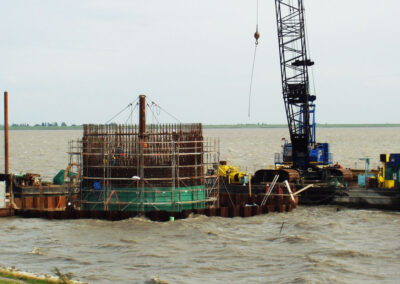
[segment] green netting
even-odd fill
[[[64,182],[65,169],[61,169],[56,175],[53,179],[53,183],[57,185],[62,185]],[[74,177],[78,174],[72,172],[68,172],[68,176],[69,178]]]
[[[340,176],[336,177],[334,177],[328,180],[327,183],[329,187],[340,187],[344,185],[344,186],[348,186],[348,182],[346,182],[344,181],[344,177]]]
[[[140,188],[113,188],[102,190],[97,190],[90,188],[86,188],[82,189],[82,210],[104,210],[106,208],[111,211],[117,210],[124,211],[151,211],[156,210],[172,212],[180,212],[187,209],[201,209],[205,208],[205,203],[206,195],[204,186],[197,186],[174,188],[144,188],[144,197],[142,198]]]

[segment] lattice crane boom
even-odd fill
[[[275,0],[279,47],[282,89],[285,106],[292,148],[292,163],[295,168],[306,169],[310,163],[310,150],[316,145],[315,140],[315,126],[313,120],[310,119],[310,114],[314,114],[314,103],[316,96],[310,94],[310,89],[308,68],[315,63],[309,59],[307,52],[307,46],[305,28],[303,0]]]

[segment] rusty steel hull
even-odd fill
[[[79,199],[79,197],[77,194],[73,194],[66,188],[62,186],[58,185],[49,184],[37,185],[29,185],[23,186],[19,185],[14,181],[13,185],[14,191],[13,195],[14,205],[16,210],[38,210],[59,211],[66,210],[68,202],[72,203]]]
[[[13,216],[14,214],[14,209],[10,208],[0,208],[0,217],[6,217]]]
[[[230,218],[235,217],[247,217],[274,212],[289,212],[298,206],[298,197],[293,202],[289,195],[285,194],[281,191],[276,194],[271,194],[267,202],[263,203],[265,196],[264,187],[258,189],[255,187],[252,194],[240,185],[223,192],[219,192],[216,204],[220,205],[207,208],[197,208],[173,212],[161,210],[142,211],[104,210],[83,210],[80,201],[79,194],[72,194],[67,190],[61,186],[49,185],[34,185],[18,186],[14,184],[15,194],[14,198],[16,207],[15,211],[15,215],[27,218],[71,219],[88,218],[114,220],[118,220],[140,216],[145,216],[154,221],[168,221],[171,216],[177,219],[182,219],[187,217],[191,214],[200,214],[208,216],[217,216]]]
[[[379,209],[396,211],[400,211],[400,189],[371,188],[351,187],[339,188],[327,187],[319,187],[313,188],[309,191],[305,192],[300,196],[299,204],[304,205],[337,205],[351,208],[366,209]]]
[[[333,175],[333,176],[342,178],[344,182],[348,182],[348,183],[352,182],[355,175],[354,175],[352,170],[350,169],[341,168],[335,167],[329,167],[324,169],[326,171]]]
[[[154,211],[145,212],[125,211],[104,211],[82,210],[77,210],[70,208],[63,210],[51,210],[29,209],[25,208],[14,211],[16,215],[26,218],[68,219],[104,219],[114,221],[140,216],[144,216],[153,221],[169,221],[171,216],[175,219],[183,219],[188,217],[193,214],[205,215],[211,217],[216,216],[228,218],[239,217],[248,217],[275,212],[289,212],[297,207],[298,199],[293,203],[288,196],[279,195],[271,196],[270,200],[264,206],[260,205],[264,195],[252,195],[240,193],[221,193],[220,197],[221,203],[221,207],[217,208],[212,208],[188,210],[184,210],[180,212]]]

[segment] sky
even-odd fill
[[[250,119],[248,115],[248,102],[256,20],[256,0],[29,0],[0,0],[0,92],[9,91],[9,119],[11,123],[65,122],[69,124],[104,123],[143,93],[183,123],[199,122],[210,124],[262,123],[273,124],[287,123],[281,91],[279,59],[274,0],[259,0],[259,29],[261,36],[256,58],[253,82]],[[400,41],[397,21],[400,1],[346,0],[305,0],[307,30],[311,59],[316,62],[313,70],[316,93],[316,118],[318,123],[400,123],[400,60],[397,56],[400,50]],[[162,122],[174,122],[173,117],[155,113],[155,120]],[[114,122],[126,122],[131,114],[127,111],[119,116]]]

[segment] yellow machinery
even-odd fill
[[[382,167],[379,172],[378,177],[378,184],[380,188],[394,188],[399,185],[400,165],[400,154],[381,154],[380,156],[380,160],[382,164]]]
[[[227,165],[223,161],[219,166],[218,171],[218,175],[227,179],[228,184],[247,184],[249,181],[249,176],[247,172],[242,172],[240,171],[240,167]]]

